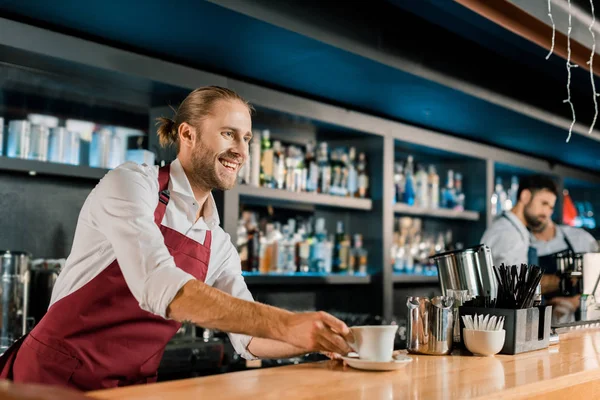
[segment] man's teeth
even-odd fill
[[[234,169],[236,169],[238,165],[237,163],[234,163],[223,160],[221,160],[221,163],[225,166]]]

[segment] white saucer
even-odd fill
[[[362,360],[357,357],[359,356],[353,356],[351,352],[348,357],[341,357],[350,367],[357,369],[375,371],[387,371],[396,370],[402,368],[412,361],[412,358],[407,356],[403,354],[394,355],[392,360],[386,362],[376,361]]]

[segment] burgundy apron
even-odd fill
[[[167,344],[181,326],[178,322],[160,317],[141,309],[128,287],[117,259],[97,276],[81,288],[53,304],[39,323],[31,332],[14,343],[0,358],[0,377],[18,382],[53,384],[71,387],[85,391],[152,382],[156,381],[158,367]],[[161,225],[168,202],[169,165],[159,169],[159,202],[154,214],[156,224],[160,227],[165,243],[177,266],[201,281],[205,281],[210,255],[211,233],[208,229],[203,245],[172,229]]]

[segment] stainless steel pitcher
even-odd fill
[[[446,296],[446,289],[464,290],[468,290],[469,295],[473,297],[478,296],[489,296],[494,300],[497,295],[497,283],[493,271],[493,264],[491,250],[488,246],[482,244],[474,247],[437,254],[431,257],[438,269],[442,294]]]
[[[407,301],[408,312],[407,335],[407,348],[409,353],[417,354],[436,355],[446,355],[451,353],[453,344],[453,333],[454,321],[452,307],[454,302],[453,298],[442,296],[437,296],[431,299],[424,297],[409,297]]]

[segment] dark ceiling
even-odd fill
[[[131,1],[99,0],[81,1],[73,0],[49,1],[0,0],[0,11],[3,16],[136,52],[195,67],[346,107],[582,168],[600,171],[600,142],[581,135],[574,135],[569,143],[565,143],[567,131],[506,109],[459,91],[293,32],[204,1],[182,0],[171,2],[164,0]],[[292,15],[294,6],[309,10],[316,6],[319,18],[340,25],[354,23],[354,34],[363,37],[372,35],[377,47],[395,52],[422,65],[534,105],[557,115],[570,118],[570,112],[562,102],[565,95],[566,74],[564,60],[555,57],[545,60],[546,51],[508,32],[449,0],[394,0],[357,3],[355,7],[340,6],[339,1],[283,0],[273,3],[273,7],[287,6]],[[589,122],[592,115],[589,75],[581,69],[573,71],[573,97],[580,121]]]

